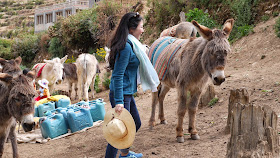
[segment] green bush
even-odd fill
[[[149,4],[151,8],[149,12],[148,16],[145,17],[147,22],[147,23],[152,24],[147,26],[156,27],[157,29],[157,31],[161,31],[171,26],[175,25],[180,21],[179,14],[181,11],[185,11],[186,5],[186,1],[180,0],[176,1],[172,0],[159,0],[161,1],[155,0],[149,0],[148,3]]]
[[[276,22],[275,27],[276,34],[280,39],[280,17],[279,17]]]
[[[277,17],[279,14],[279,12],[273,12],[273,17]]]
[[[55,37],[51,39],[49,45],[48,52],[52,54],[52,57],[57,57],[61,58],[65,56],[66,54],[66,50],[64,46],[62,44],[59,38]]]
[[[234,42],[235,41],[238,39],[239,39],[244,36],[246,36],[253,32],[253,30],[254,26],[250,25],[243,25],[245,26],[240,26],[234,27],[230,36],[229,40]]]
[[[99,75],[96,75],[95,81],[94,84],[94,89],[96,92],[97,93],[101,92],[101,89],[99,87],[100,80]]]
[[[270,17],[267,15],[263,15],[261,18],[261,20],[265,22],[266,21],[268,21]]]
[[[96,53],[95,51],[95,56],[98,61],[100,62],[105,61],[106,51],[105,52],[104,48],[99,48],[101,49],[97,49]]]
[[[11,52],[11,48],[13,41],[8,39],[4,39],[0,38],[0,57],[6,59],[11,59],[13,58],[13,54]]]
[[[38,35],[28,34],[23,34],[16,38],[14,43],[12,46],[12,52],[14,52],[17,56],[21,56],[23,60],[24,63],[29,64],[33,61],[36,54],[39,49],[39,40]]]
[[[111,74],[110,72],[106,72],[104,75],[104,79],[103,77],[104,81],[103,80],[102,84],[105,89],[109,89],[110,82],[110,78],[109,78]]]
[[[212,19],[208,13],[204,13],[203,10],[199,10],[198,8],[194,8],[193,10],[189,10],[187,14],[186,12],[186,20],[189,21],[195,20],[196,21],[200,24],[205,26],[209,28],[213,28],[217,25],[214,19]]]

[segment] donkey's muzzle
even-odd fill
[[[28,132],[32,130],[35,126],[35,122],[31,123],[23,123],[22,126],[25,132]]]
[[[56,84],[61,84],[62,80],[58,80],[57,79]]]
[[[215,77],[214,80],[213,84],[216,85],[221,85],[225,80],[225,78],[221,78]]]

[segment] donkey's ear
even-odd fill
[[[1,65],[5,65],[5,64],[7,61],[5,59],[1,58],[0,59],[0,63]]]
[[[53,64],[55,63],[51,60],[48,60],[44,59],[45,64],[46,63]]]
[[[234,19],[229,19],[224,23],[223,30],[225,33],[227,37],[228,38],[232,30],[234,23]]]
[[[26,76],[32,79],[32,80],[35,79],[36,70],[34,69],[33,69],[27,73]]]
[[[22,61],[22,58],[20,56],[16,58],[15,61],[18,65],[20,65]]]
[[[199,24],[195,21],[193,19],[192,23],[196,28],[200,35],[204,38],[208,40],[211,40],[212,38],[212,30],[207,27],[204,26]]]
[[[6,73],[0,73],[0,80],[4,82],[9,83],[11,82],[13,77],[10,75]]]
[[[64,56],[61,60],[62,65],[67,59],[68,55]]]
[[[105,48],[106,54],[110,52],[110,50],[106,45]]]

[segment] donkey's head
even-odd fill
[[[31,71],[26,74],[27,75],[21,74],[16,77],[12,77],[12,76],[6,73],[0,73],[0,80],[8,87],[7,92],[8,100],[6,106],[7,104],[8,113],[22,123],[22,126],[25,131],[31,131],[35,124],[33,119],[34,107],[34,97],[36,94],[36,92],[32,84],[33,80],[35,77],[35,71]]]
[[[15,59],[7,60],[6,60],[2,58],[0,58],[0,64],[2,68],[1,72],[6,73],[10,74],[8,75],[16,76],[20,75],[22,72],[21,68],[20,70],[20,66],[22,59],[20,56]]]
[[[214,85],[220,85],[223,81],[224,83],[225,79],[224,70],[227,58],[227,55],[230,51],[230,46],[228,40],[228,38],[233,27],[234,21],[233,19],[228,19],[225,23],[222,30],[216,29],[212,30],[204,26],[199,24],[195,21],[191,21],[196,28],[202,37],[208,41],[206,44],[205,48],[203,50],[202,59],[202,63],[204,70],[208,73],[212,80]]]
[[[62,82],[63,78],[63,64],[66,60],[67,59],[67,55],[61,59],[59,58],[55,58],[51,60],[44,60],[44,62],[49,63],[52,67],[52,72],[50,72],[50,75],[54,75],[52,76],[55,78],[55,82],[56,84],[60,84]]]

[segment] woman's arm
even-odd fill
[[[132,50],[131,46],[127,43],[124,49],[119,52],[119,54],[117,54],[116,59],[112,76],[114,76],[114,95],[115,103],[118,104],[123,104],[123,79],[125,71],[129,62],[130,57],[130,53]]]

